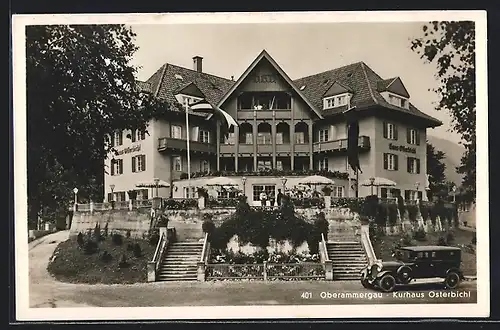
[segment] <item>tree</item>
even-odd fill
[[[445,153],[441,151],[436,149],[432,144],[427,141],[427,173],[429,176],[429,191],[432,197],[436,195],[436,194],[443,190],[445,183],[445,173],[446,165],[442,162],[445,157]]]
[[[475,158],[476,144],[476,134],[475,127],[476,123],[475,60],[475,23],[470,21],[450,21],[438,22],[434,21],[424,25],[423,30],[424,36],[412,41],[411,49],[420,54],[422,59],[430,63],[435,63],[438,71],[437,76],[441,85],[435,90],[440,96],[439,103],[435,109],[440,110],[447,109],[452,117],[452,129],[461,135],[465,151],[461,161],[461,165],[457,169],[457,173],[464,173],[463,186],[475,196],[476,170]]]
[[[120,129],[147,129],[148,120],[163,113],[168,105],[140,92],[136,85],[135,74],[138,69],[129,63],[137,48],[133,42],[135,35],[131,29],[124,25],[52,25],[48,26],[30,26],[26,27],[27,104],[28,217],[32,226],[42,213],[64,211],[73,198],[72,188],[76,186],[79,190],[78,196],[83,200],[103,198],[104,162],[109,151],[113,151],[108,135]]]

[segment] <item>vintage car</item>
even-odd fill
[[[446,287],[452,289],[458,287],[459,283],[463,279],[463,275],[460,269],[461,261],[461,248],[444,246],[410,246],[399,248],[392,256],[397,260],[391,261],[383,261],[379,260],[363,268],[361,272],[361,284],[366,288],[372,288],[381,290],[385,292],[390,292],[394,290],[397,285],[405,285],[416,279],[431,278],[442,278]]]

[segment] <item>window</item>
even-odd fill
[[[125,192],[116,192],[114,193],[115,195],[115,201],[125,201],[126,199],[126,197]]]
[[[393,123],[385,122],[383,124],[383,134],[384,138],[392,140],[397,140],[398,138],[397,126]]]
[[[123,159],[112,159],[111,162],[111,175],[113,176],[123,174]]]
[[[386,170],[397,171],[398,169],[398,155],[388,153],[384,153],[383,155],[384,159],[383,158],[384,164],[384,169]]]
[[[272,144],[272,138],[271,133],[267,132],[259,132],[257,136],[257,144]],[[248,141],[247,139],[247,143],[248,145]]]
[[[148,189],[143,189],[139,191],[138,196],[139,199],[145,200],[149,199],[148,193]]]
[[[344,197],[344,186],[334,186],[332,190],[332,196],[335,197],[340,198]]]
[[[245,139],[244,144],[253,144],[253,133],[249,132],[248,131],[245,135]]]
[[[407,172],[409,173],[416,174],[420,174],[420,159],[414,158],[412,157],[408,157],[407,160]]]
[[[272,169],[272,164],[271,160],[258,160],[257,165],[257,170],[260,171],[268,170]]]
[[[327,129],[322,129],[320,130],[319,131],[319,142],[325,142],[329,140],[329,130]]]
[[[349,98],[350,96],[347,94],[341,94],[343,95],[331,96],[333,97],[324,98],[324,109],[328,109],[343,106],[348,104]]]
[[[283,133],[279,132],[277,132],[276,135],[276,144],[280,144],[279,145],[283,144]]]
[[[173,170],[176,171],[182,171],[182,163],[181,156],[173,156],[172,160],[173,162]]]
[[[131,135],[131,141],[134,142],[138,141],[145,140],[145,130],[132,130]]]
[[[418,130],[409,128],[408,130],[407,128],[407,143],[409,144],[416,145],[420,145],[420,135]]]
[[[107,201],[110,202],[113,200],[113,194],[112,193],[108,193],[107,196]]]
[[[202,160],[200,164],[200,171],[203,172],[209,172],[210,170],[210,165],[208,160]]]
[[[234,145],[236,140],[235,136],[236,137],[234,132],[229,132],[224,138],[224,139],[223,143],[229,145]]]
[[[383,188],[383,186],[380,190],[381,194],[381,198],[387,198],[388,196],[388,190],[387,188]]]
[[[283,162],[281,160],[277,160],[276,163],[276,169],[279,170],[283,170]]]
[[[318,162],[318,170],[328,170],[328,158],[325,157],[325,158],[320,159]]]
[[[405,190],[405,200],[416,200],[419,196],[418,192],[415,190]]]
[[[141,172],[146,170],[146,156],[144,155],[138,155],[133,157],[132,158],[132,172]]]
[[[275,193],[275,185],[254,185],[253,188],[253,201],[260,201],[260,194],[263,192],[265,192],[268,197],[272,194],[274,195]]]
[[[180,139],[182,138],[182,127],[178,125],[174,125],[172,126],[171,127],[171,138]]]
[[[189,187],[185,187],[183,189],[184,198],[197,198],[197,191],[196,187],[190,187],[192,189],[189,189]]]
[[[217,192],[218,198],[224,199],[235,198],[236,198],[236,196],[237,192],[233,190],[222,189]]]
[[[204,130],[200,130],[199,133],[199,141],[205,143],[209,143],[209,131]]]
[[[294,137],[295,135],[295,144],[305,144],[305,136],[304,132],[295,132]]]
[[[389,103],[395,106],[403,108],[408,108],[409,104],[408,105],[408,101],[406,98],[398,96],[391,94],[390,95],[389,93],[388,98]]]
[[[194,97],[188,96],[182,96],[182,104],[184,105],[188,104],[189,105],[193,104],[201,100],[202,99]]]
[[[123,135],[121,130],[117,130],[119,131],[115,131],[114,136],[114,146],[121,146],[123,143]]]

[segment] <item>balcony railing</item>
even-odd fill
[[[245,109],[241,109],[237,111],[237,119],[253,119],[255,110],[255,115],[257,120],[264,119],[273,119],[273,111],[275,119],[291,119],[291,109],[286,109],[266,110],[257,110]]]
[[[338,151],[347,150],[347,139],[341,139],[337,140],[322,142],[315,142],[313,145],[313,152],[330,151]],[[358,148],[365,150],[370,150],[370,140],[368,136],[360,136],[358,140]]]
[[[158,139],[158,151],[171,150],[187,150],[187,144],[185,139],[178,139],[172,138],[164,137]],[[195,141],[190,141],[190,151],[194,151],[198,152],[216,154],[216,146],[212,144]]]

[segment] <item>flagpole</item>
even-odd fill
[[[185,102],[186,128],[186,136],[187,156],[187,165],[188,185],[187,196],[185,197],[189,198],[191,191],[191,185],[190,178],[191,180],[190,165],[190,139],[189,120],[188,113],[189,107],[187,99]]]

